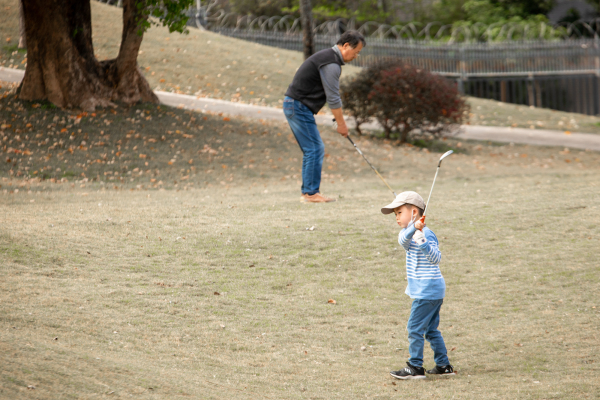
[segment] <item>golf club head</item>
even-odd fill
[[[443,159],[453,154],[453,150],[449,150],[440,157],[438,165],[438,169],[441,165],[441,163]]]

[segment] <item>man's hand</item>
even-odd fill
[[[337,132],[341,134],[344,137],[348,137],[349,132],[347,127],[345,123],[343,125],[337,124]]]
[[[337,132],[339,133],[344,137],[348,137],[348,132],[349,132],[345,121],[343,115],[342,108],[336,108],[338,109],[333,109],[331,110],[337,124]]]

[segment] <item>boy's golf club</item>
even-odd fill
[[[443,159],[453,154],[453,150],[449,150],[440,157],[436,171],[432,185],[426,205],[423,215],[420,220],[424,223],[432,193],[438,173]]]
[[[359,148],[356,145],[350,137],[348,134],[347,138],[354,147],[363,158],[374,171],[377,175],[384,183],[393,194],[395,198],[397,196],[395,192],[384,179],[376,169],[369,161]],[[337,124],[337,121],[333,118],[334,126],[338,125]]]

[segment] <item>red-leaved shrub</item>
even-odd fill
[[[355,119],[358,125],[372,118],[376,119],[383,128],[387,138],[397,138],[403,143],[417,136],[427,139],[441,136],[452,127],[465,122],[468,117],[469,106],[458,92],[455,84],[447,79],[399,61],[385,63],[364,69],[354,80],[344,82],[342,86],[348,93],[344,92],[343,99],[345,107]],[[370,83],[370,90],[366,90]]]

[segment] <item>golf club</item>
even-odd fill
[[[443,159],[453,154],[453,150],[449,150],[440,157],[436,171],[432,185],[426,205],[423,215],[420,220],[424,223],[432,193],[438,173]]]
[[[395,198],[397,196],[395,192],[380,174],[377,170],[369,161],[359,148],[356,145],[350,137],[348,134],[347,138],[354,147],[363,158],[374,171],[377,175],[384,183],[393,194]],[[334,122],[334,126],[337,126],[337,123],[335,119],[331,120]]]

